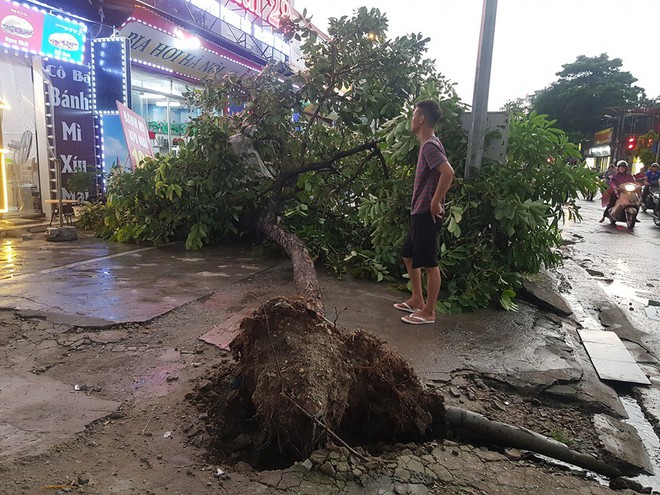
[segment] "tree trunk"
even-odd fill
[[[322,317],[324,314],[324,308],[321,296],[321,291],[319,285],[313,260],[312,260],[307,248],[303,241],[295,235],[287,232],[278,225],[260,219],[257,224],[257,232],[269,240],[280,246],[287,254],[291,258],[293,269],[293,276],[297,294],[307,300],[308,307],[316,312]]]

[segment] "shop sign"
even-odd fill
[[[598,145],[599,144],[609,143],[612,141],[613,133],[613,128],[609,128],[596,132],[594,136],[594,144]]]
[[[262,19],[275,28],[279,28],[280,26],[281,18],[290,16],[290,5],[288,0],[230,0],[235,4],[254,14]]]
[[[74,172],[92,172],[96,170],[95,151],[95,137],[90,88],[90,76],[88,67],[60,61],[54,64],[52,60],[44,66],[53,91],[47,91],[50,96],[50,107],[53,113],[52,120],[54,130],[52,139],[59,163],[61,167],[62,187],[62,199],[84,200],[84,197],[77,197],[66,189],[67,180]],[[83,196],[83,192],[78,195]]]
[[[280,27],[281,19],[290,15],[290,4],[289,0],[231,0],[232,3],[255,15],[276,29]],[[221,6],[219,0],[186,0],[190,3],[220,19]],[[228,9],[224,5],[223,10]]]
[[[82,63],[84,59],[85,34],[88,29],[83,24],[24,5],[6,1],[0,0],[0,43],[7,47],[75,63]]]
[[[173,72],[195,79],[202,80],[210,76],[224,72],[243,73],[249,70],[261,71],[261,66],[205,40],[201,39],[158,16],[143,9],[136,9],[135,13],[120,30],[120,35],[126,37],[130,44],[131,52],[131,59],[166,71]]]
[[[128,44],[125,38],[118,37],[114,38],[100,38],[93,40],[91,45],[92,61],[92,93],[94,104],[94,109],[98,114],[107,113],[117,113],[116,103],[117,99],[124,104],[131,105],[129,88],[130,78],[130,64],[128,58]]]
[[[133,170],[136,169],[144,158],[154,156],[149,135],[149,131],[145,119],[118,101],[116,103],[120,118]]]

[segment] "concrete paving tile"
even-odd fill
[[[636,363],[634,358],[622,342],[619,342],[620,345],[615,345],[608,343],[586,342],[582,342],[589,355],[592,359],[607,360]]]
[[[591,359],[601,380],[610,380],[648,385],[652,384],[636,363],[598,359]]]

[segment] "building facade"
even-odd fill
[[[131,109],[146,121],[150,143],[155,153],[174,153],[185,138],[186,126],[197,111],[186,106],[185,91],[203,86],[206,80],[230,72],[239,74],[258,71],[271,61],[290,62],[290,49],[279,30],[282,18],[291,14],[294,2],[287,0],[27,0],[23,2],[0,0],[0,146],[3,163],[0,167],[0,216],[9,217],[49,216],[57,198],[83,200],[98,194],[104,183],[100,180],[89,191],[81,192],[68,187],[70,177],[81,172],[103,177],[113,165],[129,168],[131,162],[116,101]]]

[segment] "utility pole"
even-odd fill
[[[480,168],[482,159],[486,127],[486,118],[488,106],[488,99],[494,40],[495,25],[498,0],[484,0],[482,17],[481,30],[476,70],[472,109],[472,121],[468,141],[467,159],[464,176],[467,181]]]

